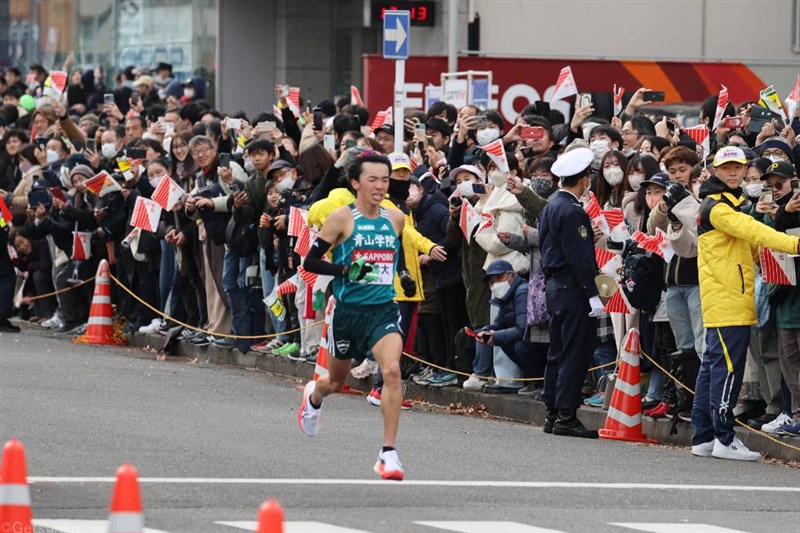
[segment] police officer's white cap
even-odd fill
[[[581,147],[573,149],[559,157],[552,166],[551,173],[560,178],[572,176],[580,173],[588,168],[592,163],[594,156],[592,151],[588,148]]]

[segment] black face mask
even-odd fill
[[[409,180],[402,180],[390,179],[388,192],[391,197],[403,203],[408,199],[411,181]]]

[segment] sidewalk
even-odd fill
[[[460,403],[463,407],[484,406],[481,411],[495,416],[540,426],[544,424],[545,412],[544,404],[519,395],[495,395],[469,391],[456,387],[424,387],[407,380],[405,399],[419,400],[438,406],[446,407]],[[267,372],[311,380],[315,366],[286,358],[258,353],[253,351],[243,354],[237,350],[225,350],[213,346],[199,347],[180,341],[174,354],[195,359],[202,364],[218,364],[240,366],[244,368],[254,368]],[[643,416],[643,428],[648,437],[663,443],[690,447],[691,427],[686,423],[678,423],[676,435],[669,435],[671,421],[667,419],[656,420]],[[800,461],[800,453],[738,426],[737,435],[749,448],[776,459]],[[584,407],[580,409],[579,416],[588,429],[600,429],[605,425],[606,413],[604,409]],[[128,338],[130,346],[142,348],[149,347],[157,350],[165,344],[167,338],[154,334],[135,333]],[[352,389],[368,393],[372,386],[372,379],[359,380],[349,377],[348,383]],[[800,438],[775,437],[785,442],[800,447]]]

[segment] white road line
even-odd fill
[[[674,523],[608,523],[611,525],[651,533],[748,533],[741,530],[736,530],[727,528],[704,524]]]
[[[416,524],[448,531],[463,533],[495,533],[499,532],[508,533],[563,533],[563,531],[530,526],[514,522],[502,521],[417,521]]]
[[[108,533],[108,522],[105,520],[68,520],[46,519],[35,519],[33,522],[35,528],[42,528],[49,532],[68,533]],[[163,531],[149,528],[145,528],[145,533],[168,533]]]
[[[294,522],[285,522],[283,531],[286,533],[369,533],[364,531],[348,528],[340,527],[319,522],[296,521]],[[256,531],[258,527],[258,523],[254,521],[243,521],[221,522],[214,523],[252,532]]]
[[[363,486],[404,487],[447,487],[476,488],[492,487],[497,488],[579,488],[629,490],[658,490],[776,492],[800,493],[800,487],[784,486],[703,485],[689,484],[612,483],[568,482],[526,481],[440,480],[407,480],[399,482],[370,479],[284,479],[259,478],[140,478],[138,482],[146,484],[255,485],[340,485]],[[33,476],[28,478],[29,483],[113,483],[117,480],[112,477],[52,477]]]

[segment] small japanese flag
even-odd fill
[[[674,255],[674,251],[665,233],[657,227],[655,236],[647,235],[640,231],[635,232],[631,238],[638,243],[640,248],[654,253],[660,256],[665,262],[669,263]]]
[[[618,290],[607,303],[604,309],[605,313],[615,313],[630,314],[631,310],[630,306],[625,298],[622,290]]]
[[[601,212],[607,223],[609,230],[608,236],[615,242],[623,242],[630,239],[630,234],[624,219],[624,215],[622,209],[611,209],[609,210],[604,210]]]
[[[73,260],[87,260],[91,258],[91,232],[83,232],[73,231],[73,248],[71,258]]]
[[[355,85],[351,85],[351,105],[357,105],[364,106],[364,103],[362,99],[358,89]]]
[[[168,176],[167,176],[159,182],[152,196],[152,200],[159,204],[165,211],[171,211],[177,202],[178,203],[186,193],[182,187]]]
[[[690,136],[696,143],[702,146],[703,152],[703,158],[707,157],[710,152],[709,130],[706,125],[700,125],[689,128],[683,128],[683,132]]]
[[[719,125],[722,121],[723,115],[729,103],[729,98],[727,86],[721,85],[722,88],[719,93],[718,99],[718,103],[716,108],[714,120],[712,130],[716,130]]]
[[[316,236],[308,226],[304,225],[299,237],[295,245],[294,250],[296,253],[302,257],[306,257],[310,250],[312,243],[316,237]]]
[[[296,292],[298,287],[298,275],[294,274],[293,276],[282,283],[278,286],[277,293],[281,295],[291,294]]]
[[[64,71],[51,71],[50,75],[53,85],[59,92],[59,93],[63,93],[67,85],[68,73]]]
[[[596,261],[598,267],[602,273],[614,279],[619,279],[618,271],[622,266],[622,260],[621,256],[610,251],[600,248],[595,248]]]
[[[91,192],[101,198],[112,192],[121,191],[122,187],[105,171],[102,171],[84,183],[85,187]]]
[[[287,230],[287,234],[292,237],[300,237],[302,233],[307,226],[308,211],[295,207],[290,207],[290,209]]]
[[[594,224],[600,228],[604,235],[608,235],[610,231],[609,225],[605,218],[595,195],[590,191],[589,193],[590,199],[584,207],[584,209]]]
[[[625,92],[625,89],[622,87],[617,88],[617,84],[614,84],[613,93],[614,112],[614,116],[619,116],[623,109],[622,104],[622,99]]]
[[[761,264],[762,276],[765,282],[778,284],[796,286],[797,282],[794,262],[794,258],[787,254],[770,249],[760,248],[759,253]]]
[[[480,148],[493,160],[499,170],[503,172],[509,172],[509,166],[505,150],[502,139],[498,139]]]
[[[483,218],[468,201],[463,201],[459,222],[459,226],[467,241],[467,244],[471,242],[473,231],[483,222]]]
[[[385,124],[393,124],[393,114],[392,107],[390,107],[385,110],[377,112],[370,129],[374,130],[373,131],[379,128]]]
[[[796,79],[792,90],[784,101],[788,117],[788,121],[790,125],[794,118],[798,108],[798,104],[800,103],[800,74],[796,78]]]
[[[158,223],[161,213],[162,208],[158,203],[152,200],[139,196],[134,205],[133,214],[131,220],[131,226],[141,229],[145,231],[154,232],[157,230]]]
[[[555,86],[553,94],[551,95],[550,102],[561,100],[569,96],[576,95],[579,93],[578,92],[574,77],[570,66],[566,66],[561,70]]]

